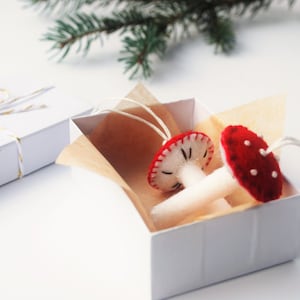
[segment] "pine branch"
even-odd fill
[[[121,29],[125,32],[130,27],[134,27],[138,25],[151,24],[154,18],[148,18],[141,12],[134,10],[117,13],[113,13],[111,17],[107,17],[99,18],[94,14],[77,13],[73,16],[67,16],[65,20],[57,20],[55,27],[49,29],[48,33],[44,35],[43,39],[53,42],[52,50],[59,50],[56,54],[60,54],[60,50],[65,50],[59,59],[63,59],[67,54],[72,46],[77,43],[78,45],[77,52],[83,51],[85,55],[90,48],[91,43],[95,40],[101,37],[101,34],[110,34]]]
[[[211,11],[207,22],[202,30],[209,44],[215,45],[215,51],[218,52],[229,53],[233,50],[236,43],[235,37],[232,24],[229,18],[222,17],[217,15],[215,11]]]
[[[161,58],[162,58],[165,52],[167,45],[167,36],[164,28],[153,24],[148,25],[150,26],[143,26],[134,31],[132,37],[127,36],[123,40],[124,47],[120,54],[124,55],[118,60],[125,63],[125,73],[132,70],[130,77],[131,79],[141,71],[145,79],[146,78],[150,77],[152,73],[151,60],[150,56],[156,55]]]
[[[230,53],[236,44],[232,20],[233,15],[241,16],[247,13],[254,17],[258,12],[269,9],[274,0],[165,0],[155,0],[149,1],[141,0],[24,0],[34,7],[39,6],[46,10],[53,12],[58,8],[66,14],[63,18],[58,19],[43,37],[44,40],[52,42],[52,48],[54,56],[58,55],[60,60],[66,57],[72,48],[77,46],[76,53],[88,54],[91,45],[95,40],[102,39],[102,35],[109,35],[118,31],[122,37],[123,48],[119,60],[125,64],[125,72],[130,72],[131,78],[140,74],[147,78],[152,74],[153,57],[162,58],[165,54],[168,46],[168,42],[176,37],[179,27],[180,31],[179,41],[183,39],[186,35],[195,33],[195,31],[204,36],[208,43],[214,45],[217,52]],[[106,16],[100,16],[96,13],[100,7],[113,8]],[[91,7],[95,8],[92,13],[82,12],[82,10]],[[293,5],[296,0],[286,0],[289,6]]]
[[[75,0],[77,1],[71,0],[23,0],[24,2],[28,4],[28,6],[33,6],[37,8],[39,10],[43,12],[59,12],[60,16],[66,13],[70,13],[78,10],[84,7],[84,6],[88,6],[93,4],[99,2],[99,0]],[[109,2],[108,0],[105,2]]]

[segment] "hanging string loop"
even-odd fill
[[[152,109],[144,104],[132,99],[128,98],[124,97],[126,98],[114,99],[112,100],[117,100],[130,102],[133,103],[142,108],[147,112],[155,119],[162,129],[162,130],[156,126],[152,123],[140,117],[130,113],[121,110],[115,109],[107,109],[100,111],[102,112],[112,112],[117,113],[145,124],[155,131],[156,133],[162,137],[163,141],[164,142],[165,142],[171,139],[172,137],[171,133],[169,129],[162,119],[156,114],[154,113]],[[92,113],[96,113],[99,112],[99,108],[95,108]]]
[[[264,155],[267,155],[272,152],[284,146],[291,145],[297,146],[300,147],[300,140],[296,138],[287,136],[279,139],[272,144],[264,151]]]

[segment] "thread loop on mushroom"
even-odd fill
[[[162,119],[158,116],[147,106],[135,100],[128,98],[121,98],[116,100],[131,102],[141,107],[153,117],[163,129],[163,131],[159,129],[159,128],[150,122],[140,117],[121,110],[115,109],[107,109],[101,111],[103,112],[114,112],[132,119],[136,120],[145,124],[151,128],[162,137],[163,141],[163,143],[172,138],[172,137],[171,133],[169,129]],[[95,113],[99,111],[98,108],[94,109],[92,113]]]
[[[300,140],[297,139],[293,137],[283,137],[276,141],[265,150],[264,151],[264,155],[268,155],[269,154],[275,150],[280,148],[284,146],[291,145],[292,145],[300,147]]]

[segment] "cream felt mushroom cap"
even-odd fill
[[[174,136],[169,140],[159,149],[150,165],[148,175],[148,181],[151,186],[165,192],[177,190],[181,188],[189,179],[184,177],[192,176],[192,174],[189,175],[188,172],[182,172],[183,168],[188,165],[195,164],[197,165],[200,173],[202,173],[201,169],[203,170],[210,162],[213,156],[214,148],[212,141],[207,135],[201,132],[190,131]]]

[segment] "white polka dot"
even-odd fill
[[[266,156],[266,151],[265,150],[261,148],[260,150],[259,148],[259,152],[262,156]]]
[[[257,169],[252,169],[251,168],[250,173],[252,176],[256,176],[258,173]]]
[[[278,173],[275,171],[273,171],[271,175],[273,178],[277,178],[278,177]]]
[[[248,140],[245,140],[244,143],[245,146],[250,146],[251,144],[252,143]]]

